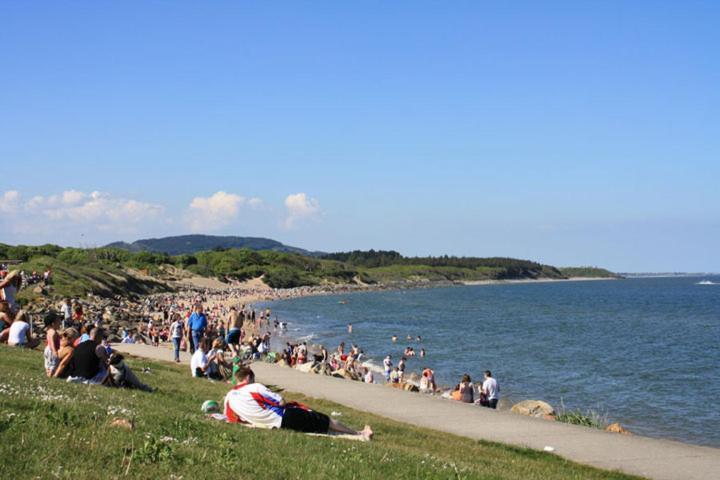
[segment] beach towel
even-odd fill
[[[304,433],[304,435],[319,437],[328,437],[334,439],[343,439],[357,441],[366,441],[364,438],[358,435],[355,435],[336,433],[331,432],[327,434],[313,433]],[[230,423],[228,418],[224,414],[218,413],[207,415],[208,418],[213,420],[220,421],[224,423]],[[240,425],[247,428],[267,428],[246,423],[235,423],[232,425]]]

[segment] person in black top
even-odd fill
[[[102,330],[98,328],[93,328],[90,333],[90,340],[80,343],[75,349],[69,365],[68,375],[69,381],[84,383],[102,383],[106,373],[105,367],[96,353],[96,349],[102,338]]]

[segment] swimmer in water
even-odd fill
[[[397,341],[397,336],[395,335],[393,335],[392,338],[391,337],[393,343],[396,343]]]
[[[349,334],[352,334],[353,330],[353,326],[352,323],[349,323],[347,329]]]

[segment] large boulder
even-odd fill
[[[535,417],[544,418],[548,418],[545,416],[554,416],[555,412],[552,406],[544,401],[536,400],[525,400],[512,406],[511,411],[518,414]]]
[[[304,364],[299,364],[295,366],[296,369],[305,373],[308,373],[312,371],[313,365],[312,363],[302,363]]]
[[[626,435],[631,435],[632,433],[623,427],[618,423],[615,423],[608,425],[605,430],[608,432],[614,433],[618,433]]]

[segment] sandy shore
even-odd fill
[[[566,279],[528,279],[506,280],[492,280],[468,281],[460,282],[464,285],[470,286],[481,285],[491,285],[514,284],[524,284],[547,283],[577,282],[592,281],[611,281],[620,280],[620,278],[609,277],[571,277]]]
[[[234,285],[232,289],[237,288],[245,292],[237,301],[246,304],[321,295],[337,295],[355,292],[365,292],[424,288],[434,288],[456,286],[503,285],[569,282],[602,281],[610,281],[619,280],[619,278],[593,277],[571,277],[566,279],[531,279],[466,281],[453,283],[449,282],[420,282],[399,284],[365,285],[343,285],[304,287],[299,287],[288,289],[274,289],[264,284],[259,278]],[[196,287],[207,288],[207,284],[201,285],[194,285]]]

